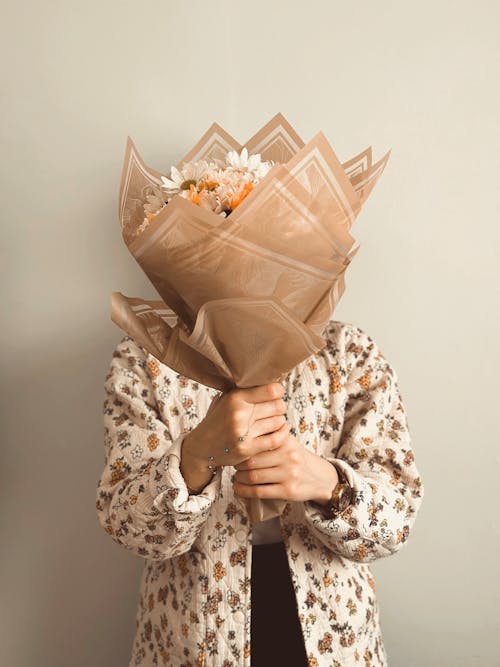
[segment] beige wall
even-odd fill
[[[3,6],[1,155],[3,197],[2,244],[2,340],[1,573],[0,663],[12,667],[122,667],[128,663],[142,562],[117,547],[101,530],[94,511],[95,486],[103,464],[101,413],[104,377],[113,347],[122,334],[109,319],[109,292],[146,296],[154,294],[122,243],[117,220],[117,190],[127,133],[133,137],[146,161],[162,171],[182,156],[215,119],[242,141],[280,110],[306,140],[322,128],[343,161],[372,143],[376,158],[392,147],[389,166],[352,231],[363,245],[348,271],[346,292],[335,317],[356,323],[373,336],[398,372],[427,494],[412,537],[402,553],[373,564],[389,656],[392,667],[498,665],[499,587],[494,562],[499,551],[498,487],[498,285],[494,259],[498,258],[499,102],[498,2],[307,2],[116,2],[31,1]]]

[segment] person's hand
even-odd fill
[[[338,474],[335,467],[327,460],[305,449],[295,437],[289,433],[288,424],[269,435],[261,436],[256,441],[264,440],[266,447],[261,447],[260,441],[255,452],[247,460],[235,465],[236,471],[233,482],[234,493],[244,498],[276,499],[298,501],[311,500],[323,506],[330,501],[332,490],[338,482]]]
[[[218,399],[213,401],[203,420],[185,436],[181,450],[181,473],[189,486],[197,489],[210,481],[212,473],[208,466],[235,465],[262,451],[272,448],[275,444],[266,439],[265,434],[271,434],[279,429],[288,430],[285,414],[286,405],[282,398],[285,389],[279,382],[248,388],[238,388],[219,395]],[[240,436],[245,436],[243,441],[238,440]]]

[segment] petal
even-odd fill
[[[172,166],[171,169],[171,176],[172,180],[180,186],[183,181],[186,180],[181,172],[174,166]]]
[[[162,176],[163,185],[161,186],[163,187],[170,190],[177,190],[179,189],[179,185],[177,183],[170,179],[164,176]]]

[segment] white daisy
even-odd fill
[[[272,161],[261,162],[261,154],[253,154],[249,156],[247,148],[245,146],[239,155],[236,151],[229,151],[226,157],[226,164],[234,169],[251,172],[256,178],[262,178],[269,170],[272,165]]]
[[[171,167],[171,178],[169,178],[162,176],[163,183],[161,187],[171,193],[176,193],[182,190],[189,190],[190,185],[192,184],[196,186],[198,182],[203,176],[209,167],[208,162],[201,160],[194,163],[185,163],[180,171],[174,166]]]

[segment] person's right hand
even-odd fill
[[[181,450],[181,473],[189,486],[196,489],[206,485],[212,477],[212,472],[208,467],[208,463],[215,467],[226,465],[236,465],[254,454],[279,447],[289,431],[289,426],[285,416],[286,412],[286,405],[282,398],[285,389],[279,382],[247,388],[237,388],[218,396],[211,404],[204,419],[184,437]],[[245,435],[244,441],[239,441],[239,437]],[[209,456],[213,456],[214,460],[209,460]]]

